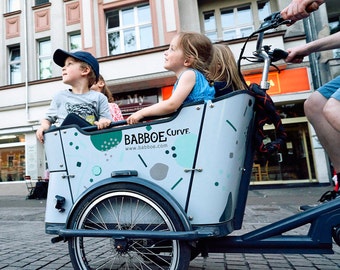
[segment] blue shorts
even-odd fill
[[[327,99],[328,99],[331,97],[339,101],[340,101],[340,76],[337,76],[337,77],[327,83],[319,88],[320,89],[316,89]]]

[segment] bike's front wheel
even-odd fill
[[[183,226],[177,214],[166,200],[158,194],[147,188],[127,183],[129,184],[113,184],[101,187],[88,195],[79,205],[75,210],[71,218],[70,223],[73,229],[102,230],[114,229],[117,230],[141,230],[150,232],[151,235],[153,231],[179,231],[183,230]],[[187,269],[190,261],[190,247],[186,242],[175,240],[162,240],[123,238],[123,239],[88,237],[73,237],[69,239],[69,252],[74,269],[170,269],[174,270]]]

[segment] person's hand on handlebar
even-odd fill
[[[303,61],[304,57],[309,55],[310,53],[306,47],[306,45],[302,45],[294,48],[287,49],[288,55],[285,60],[285,62],[296,63],[300,63]]]
[[[321,4],[323,4],[325,0],[292,0],[292,1],[286,8],[281,11],[281,15],[284,20],[291,20],[292,24],[297,21],[305,18],[309,16],[311,12],[313,12],[317,10]]]

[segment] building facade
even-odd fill
[[[8,0],[0,2],[2,17],[0,46],[3,52],[0,77],[0,171],[1,181],[21,181],[26,174],[35,179],[43,175],[47,166],[44,153],[44,147],[36,140],[35,132],[54,94],[68,87],[61,82],[61,68],[53,63],[52,56],[55,50],[59,48],[70,51],[85,50],[97,57],[101,72],[114,96],[124,115],[168,97],[176,79],[173,73],[166,71],[163,67],[163,53],[167,48],[173,36],[180,31],[195,31],[204,33],[215,43],[228,44],[237,58],[248,35],[258,28],[265,17],[273,12],[283,9],[291,1],[247,0],[228,0],[222,1],[200,0],[80,0],[47,1],[42,0]],[[315,182],[328,183],[330,178],[330,165],[326,154],[320,145],[313,129],[308,122],[303,111],[303,102],[316,88],[339,74],[340,49],[313,55],[300,64],[287,64],[282,61],[277,63],[278,70],[273,68],[269,76],[271,86],[270,93],[279,111],[288,134],[287,146],[281,152],[268,158],[257,156],[255,160],[253,184],[263,184]],[[332,0],[323,5],[307,19],[296,23],[290,27],[281,26],[265,35],[265,43],[275,48],[286,49],[329,34],[333,31],[338,31],[340,9],[337,5],[336,0]],[[261,65],[242,61],[242,70],[247,82],[259,82]],[[251,39],[244,54],[250,56],[255,49],[256,40]],[[269,141],[275,139],[274,127],[265,126]]]

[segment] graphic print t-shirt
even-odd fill
[[[45,118],[53,124],[60,125],[69,113],[74,113],[81,117],[87,121],[92,124],[96,121],[102,118],[112,119],[110,113],[108,105],[107,98],[101,93],[91,90],[89,92],[82,94],[74,94],[69,88],[56,94],[53,99],[47,112]]]

